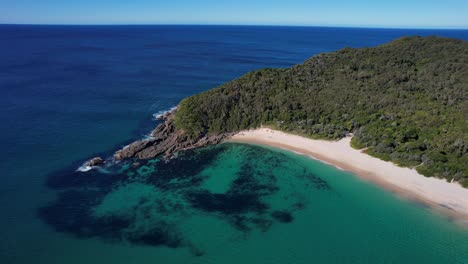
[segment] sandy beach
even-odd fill
[[[337,141],[315,140],[274,130],[267,128],[261,128],[255,130],[243,131],[233,136],[229,141],[273,146],[303,154],[330,164],[344,170],[352,172],[360,177],[378,184],[402,197],[419,201],[424,203],[445,214],[464,225],[468,224],[468,190],[457,183],[451,183],[441,179],[425,177],[413,169],[400,167],[392,163],[381,160],[368,155],[359,150],[353,149],[350,145],[350,137]]]

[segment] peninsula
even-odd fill
[[[468,189],[462,187],[468,187],[468,41],[435,37],[404,37],[386,44],[372,48],[346,48],[335,52],[319,54],[298,65],[285,69],[265,69],[254,71],[218,87],[182,100],[176,109],[163,117],[164,121],[152,133],[151,138],[137,141],[116,152],[114,159],[149,159],[160,155],[169,156],[178,151],[219,143],[229,139],[239,141],[272,145],[300,152],[348,169],[360,175],[366,175],[376,181],[385,183],[423,199],[468,217]],[[319,145],[312,142],[330,143],[329,148]]]

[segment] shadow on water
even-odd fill
[[[89,238],[93,237],[113,242],[123,241],[143,245],[191,248],[192,253],[197,256],[204,255],[203,251],[197,248],[180,230],[179,221],[195,215],[210,215],[226,221],[239,232],[247,233],[255,229],[265,232],[275,223],[289,223],[294,220],[293,212],[304,209],[306,202],[300,199],[291,200],[288,208],[279,208],[269,199],[276,194],[283,191],[276,170],[285,168],[288,157],[260,147],[237,144],[222,144],[214,146],[182,152],[175,158],[165,162],[159,159],[139,161],[139,166],[132,166],[132,160],[109,165],[102,171],[94,169],[86,172],[76,171],[76,165],[54,173],[47,178],[47,187],[58,191],[58,198],[47,205],[38,209],[38,216],[57,231],[67,233],[79,238]],[[202,186],[210,176],[202,171],[212,167],[224,155],[232,149],[242,153],[242,158],[240,167],[225,193],[213,193]],[[304,169],[300,169],[295,177],[305,179],[311,187],[317,190],[331,189],[325,181]],[[301,196],[288,193],[288,197]]]

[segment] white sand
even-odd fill
[[[240,132],[232,137],[230,141],[268,145],[278,147],[307,155],[333,165],[339,168],[350,171],[366,179],[377,183],[405,197],[422,201],[454,217],[461,222],[468,222],[468,190],[457,183],[450,183],[441,179],[424,177],[413,169],[400,167],[392,163],[375,158],[363,153],[359,150],[353,149],[350,145],[350,137],[337,141],[314,140],[266,128]]]

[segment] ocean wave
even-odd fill
[[[159,111],[158,112],[153,114],[153,120],[159,120],[166,114],[174,112],[177,108],[177,106],[173,106],[175,107],[171,107],[169,110],[165,110]]]
[[[82,172],[86,172],[92,170],[93,168],[93,166],[89,166],[85,164],[81,165],[80,167],[78,167],[76,171]]]
[[[154,139],[154,138],[151,133],[151,132],[148,134],[143,135],[143,140],[150,140]]]
[[[87,162],[84,163],[76,169],[76,171],[81,172],[87,172],[91,170],[96,169],[100,172],[103,173],[109,173],[108,168],[115,164],[119,163],[119,161],[112,158],[107,158],[105,161],[104,166],[89,166],[88,167]],[[163,110],[159,111],[158,112],[153,114],[153,120],[161,120],[164,115],[174,112],[177,108],[177,106],[174,106],[167,110]],[[143,135],[143,140],[152,140],[153,138],[150,131],[150,133],[148,134]],[[129,147],[129,145],[125,145],[122,149],[125,149]]]
[[[87,161],[80,166],[75,170],[78,172],[87,172],[91,170],[95,169],[102,173],[106,174],[110,172],[109,171],[107,168],[117,163],[114,159],[110,158],[112,159],[106,159],[103,165],[101,166],[89,166],[85,163],[87,163]]]

